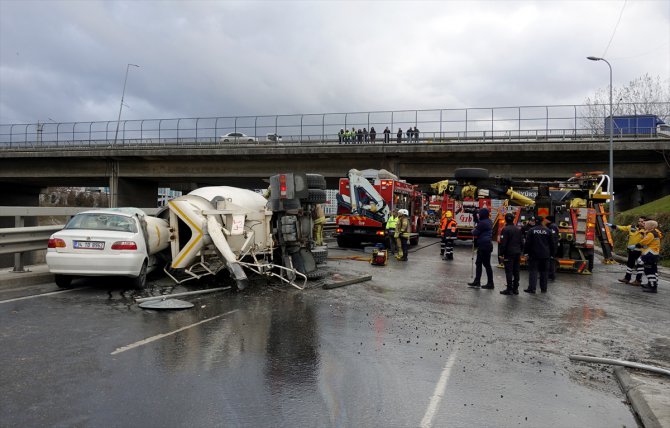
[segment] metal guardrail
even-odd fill
[[[222,143],[222,136],[230,132],[242,132],[255,139],[252,144],[277,144],[270,137],[274,134],[282,135],[282,143],[337,143],[340,129],[376,129],[377,142],[382,143],[384,127],[390,127],[390,142],[396,142],[398,128],[419,127],[422,142],[462,142],[487,140],[538,138],[562,138],[566,139],[605,138],[604,125],[608,112],[608,105],[553,105],[549,106],[532,106],[362,112],[197,118],[155,119],[91,122],[38,123],[34,124],[0,124],[0,150],[45,150],[51,148],[76,147],[115,148],[172,145],[186,146],[195,145],[247,144],[243,142]],[[619,104],[616,111],[642,111],[641,107],[634,104]],[[670,102],[643,106],[670,113]],[[640,129],[634,138],[649,138],[653,133],[651,127],[648,132]],[[115,131],[120,124],[118,139]],[[402,142],[408,137],[403,133]]]
[[[24,256],[26,252],[46,250],[49,237],[54,233],[62,229],[65,225],[59,225],[24,227],[23,226],[26,217],[61,216],[71,216],[83,211],[97,209],[93,207],[11,207],[1,206],[0,211],[0,217],[15,217],[15,228],[0,228],[0,254],[14,254],[14,272],[24,272]],[[161,208],[142,208],[143,211],[150,215],[155,215]]]
[[[0,229],[0,254],[22,253],[32,251],[42,250],[47,248],[47,241],[52,234],[62,229],[65,225],[56,225],[52,226],[21,227],[13,228],[4,228]]]

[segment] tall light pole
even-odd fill
[[[114,146],[116,146],[119,128],[122,109],[124,102],[125,91],[128,77],[129,69],[130,66],[133,66],[139,68],[139,65],[133,64],[128,63],[127,66],[124,82],[122,94],[120,106],[117,122],[114,141]]]
[[[612,68],[610,63],[606,59],[593,56],[588,56],[587,59],[594,61],[603,61],[609,66],[609,118],[610,116],[609,125],[609,187],[608,191],[610,195],[609,220],[610,223],[614,224],[614,185],[613,187],[614,178],[613,143],[613,108],[612,85]]]

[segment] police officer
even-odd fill
[[[398,253],[395,258],[400,261],[407,261],[408,251],[408,245],[410,230],[410,223],[408,217],[409,213],[407,209],[401,209],[397,211],[399,215],[398,221],[396,226],[395,235],[397,241],[398,249]]]
[[[475,288],[494,289],[493,274],[490,259],[493,250],[492,239],[492,222],[490,218],[490,214],[488,208],[481,208],[478,213],[478,222],[472,232],[474,239],[474,244],[477,249],[475,276],[474,280],[467,285]],[[482,266],[485,268],[487,276],[487,283],[481,286],[480,281],[482,274]]]
[[[554,216],[547,216],[544,220],[545,226],[551,231],[552,235],[552,239],[554,242],[554,246],[555,250],[554,255],[558,252],[558,248],[560,237],[560,232],[558,226],[554,223],[555,219]],[[557,263],[556,258],[552,256],[549,261],[549,266],[548,279],[551,281],[555,281],[555,276],[557,269]]]
[[[395,231],[398,220],[398,209],[394,208],[386,223],[386,236],[388,243],[388,248],[392,254],[395,254],[397,250],[396,240],[394,234],[395,236]]]
[[[528,256],[529,278],[529,287],[523,291],[534,295],[539,274],[539,278],[540,288],[541,292],[546,292],[548,279],[549,260],[555,253],[555,247],[551,232],[547,227],[543,225],[543,218],[540,216],[535,216],[535,226],[529,229],[526,236],[524,251]]]
[[[442,216],[440,227],[440,231],[442,238],[441,243],[440,254],[444,260],[453,260],[453,254],[454,240],[456,239],[457,225],[456,221],[453,218],[453,213],[448,209]]]
[[[520,257],[523,250],[523,235],[520,227],[514,224],[514,213],[507,213],[505,216],[506,225],[501,232],[499,247],[499,254],[503,259],[506,278],[506,289],[501,291],[500,294],[507,295],[518,295],[520,272]]]

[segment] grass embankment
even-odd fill
[[[645,216],[658,222],[661,231],[663,235],[661,246],[661,258],[660,265],[670,268],[670,195],[657,200],[623,212],[616,214],[616,224],[623,225],[636,224],[639,216]],[[616,253],[622,255],[626,255],[627,234],[617,230],[614,235]]]

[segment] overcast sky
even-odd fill
[[[615,88],[645,74],[670,80],[670,0],[586,1],[229,1],[118,1],[0,0],[0,124],[19,123],[113,120],[117,119],[127,62],[141,66],[129,71],[122,119],[135,119],[453,108],[569,104],[581,104],[598,89],[606,88],[610,77],[606,63],[587,61],[586,56],[605,56],[613,66]]]

